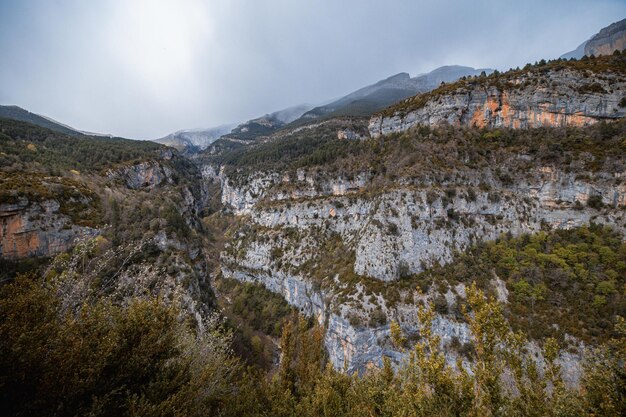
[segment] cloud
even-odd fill
[[[414,75],[448,63],[504,69],[555,56],[572,49],[602,27],[626,15],[626,3],[616,0],[585,1],[567,0],[514,2],[481,0],[472,1],[330,0],[125,0],[93,1],[67,0],[47,1],[23,0],[19,2],[0,2],[0,104],[16,104],[82,129],[145,139],[159,137],[181,128],[204,127],[245,120],[281,108],[306,102],[313,104],[339,96],[403,70]]]

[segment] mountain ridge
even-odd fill
[[[586,55],[607,55],[611,54],[616,50],[621,51],[626,48],[626,18],[603,28],[598,32],[582,43],[575,49],[560,56],[559,58],[566,59],[579,59]]]
[[[325,105],[316,107],[305,113],[298,121],[312,120],[331,115],[354,116],[368,115],[389,105],[420,92],[425,92],[437,87],[442,82],[455,81],[463,76],[480,74],[482,71],[491,72],[491,69],[479,69],[458,65],[445,65],[437,68],[425,74],[421,74],[411,78],[409,73],[401,72],[354,91]]]

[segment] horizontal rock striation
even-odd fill
[[[428,95],[416,97],[372,117],[369,124],[370,136],[377,137],[392,133],[403,132],[415,126],[438,126],[442,125],[461,126],[473,126],[481,128],[520,128],[572,126],[584,126],[594,124],[602,120],[612,120],[622,118],[626,115],[622,100],[626,94],[626,77],[623,73],[609,70],[592,76],[585,70],[567,67],[559,69],[549,69],[539,77],[532,71],[507,74],[462,82],[436,90]]]
[[[341,291],[350,286],[341,275],[332,276],[334,268],[344,263],[351,273],[384,281],[393,281],[437,263],[446,263],[453,260],[454,254],[481,240],[492,240],[504,233],[520,234],[536,232],[547,226],[555,228],[572,228],[593,222],[615,225],[625,231],[626,186],[619,173],[598,175],[593,179],[582,179],[552,166],[537,167],[527,178],[507,187],[493,185],[493,191],[477,191],[473,184],[457,185],[454,196],[446,192],[447,187],[425,187],[408,184],[374,193],[364,191],[369,184],[369,174],[364,173],[356,179],[333,178],[316,183],[314,172],[299,170],[294,177],[273,173],[257,173],[233,181],[220,168],[205,166],[205,178],[222,183],[223,203],[244,218],[245,225],[256,225],[254,230],[240,229],[237,236],[222,254],[222,275],[243,281],[256,282],[281,295],[290,303],[325,325],[327,331],[325,341],[333,366],[354,371],[380,365],[383,356],[392,357],[396,363],[404,357],[389,342],[389,321],[399,320],[407,334],[417,334],[419,326],[415,306],[419,296],[411,292],[404,294],[405,301],[389,305],[384,298],[376,299],[364,294],[342,298]],[[445,346],[455,343],[463,345],[470,339],[466,324],[450,316],[438,315],[433,329]],[[319,254],[330,257],[327,244],[337,239],[350,255],[338,258],[330,269],[321,265]],[[568,380],[575,382],[580,369],[578,355],[564,352],[561,359]],[[464,290],[460,288],[445,296],[451,307],[457,296],[464,296]],[[587,206],[592,197],[608,207],[601,212]],[[493,288],[506,302],[506,289],[501,282]],[[452,349],[447,349],[449,361],[454,362],[459,355]],[[431,301],[438,295],[434,289],[424,298]],[[372,317],[377,314],[380,320],[372,323]],[[331,275],[319,281],[326,273]]]

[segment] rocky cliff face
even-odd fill
[[[160,152],[159,160],[149,160],[129,165],[124,165],[113,168],[107,170],[106,175],[107,180],[112,181],[120,181],[127,187],[134,190],[143,188],[148,189],[152,189],[158,186],[167,184],[171,185],[174,184],[172,168],[163,162],[172,160],[174,156],[171,150],[165,149]]]
[[[0,257],[8,259],[18,259],[35,256],[42,256],[49,257],[68,250],[72,247],[77,238],[96,235],[98,230],[88,227],[83,227],[73,224],[70,218],[59,211],[60,205],[59,201],[53,199],[40,201],[30,201],[25,197],[13,204],[0,204]]]
[[[436,126],[440,125],[488,127],[527,128],[547,126],[582,126],[594,124],[602,120],[612,120],[624,117],[626,113],[622,100],[626,93],[626,74],[614,69],[585,69],[584,64],[577,66],[569,64],[547,64],[540,74],[541,67],[526,71],[522,70],[483,78],[471,79],[440,88],[432,93],[414,97],[372,117],[369,124],[370,136],[375,137],[395,132],[403,132],[414,126]],[[614,58],[622,63],[624,58]]]
[[[284,296],[287,301],[326,326],[326,346],[334,366],[354,371],[380,364],[383,354],[400,361],[403,355],[389,343],[389,320],[398,320],[409,335],[417,333],[418,326],[415,305],[419,300],[431,301],[441,294],[435,289],[424,295],[409,289],[403,291],[399,301],[392,302],[383,295],[351,282],[349,276],[360,276],[391,283],[406,275],[418,272],[436,263],[446,263],[453,259],[454,253],[480,240],[492,240],[504,233],[520,234],[538,231],[545,227],[570,228],[593,222],[617,225],[624,231],[626,191],[621,172],[584,179],[553,166],[538,166],[515,185],[504,186],[495,179],[492,173],[484,172],[465,182],[426,186],[400,181],[391,189],[370,193],[371,175],[365,172],[352,179],[340,177],[320,180],[314,171],[299,170],[292,176],[275,172],[253,174],[246,178],[231,179],[218,167],[204,166],[206,180],[221,182],[222,202],[242,217],[243,225],[222,256],[222,272],[224,276],[259,283]],[[469,340],[469,331],[465,323],[452,316],[440,314],[434,324],[434,332],[441,336],[444,346],[462,345]],[[569,381],[575,381],[579,371],[578,355],[564,352],[561,358]],[[443,293],[451,307],[465,294],[462,284]],[[609,209],[600,212],[586,206],[592,196],[599,197]],[[506,288],[495,279],[493,286],[506,302]],[[482,191],[477,188],[479,182],[487,182],[491,191]],[[449,347],[449,360],[453,362],[459,353]]]
[[[623,19],[604,28],[590,39],[585,45],[584,50],[584,54],[588,56],[593,55],[608,55],[613,54],[615,50],[621,51],[626,49],[626,19]]]

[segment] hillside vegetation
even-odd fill
[[[0,168],[5,172],[44,172],[51,175],[59,175],[62,171],[75,170],[89,172],[97,172],[121,163],[131,163],[157,156],[166,147],[147,141],[136,141],[127,139],[80,136],[71,136],[23,122],[6,119],[0,119]]]
[[[475,360],[468,371],[448,365],[436,337],[429,331],[434,315],[432,308],[420,307],[419,313],[422,324],[419,342],[410,351],[409,359],[395,373],[387,360],[383,369],[373,369],[362,375],[348,375],[327,366],[322,344],[323,332],[319,327],[310,328],[303,319],[284,323],[280,340],[282,360],[273,378],[243,367],[229,348],[229,333],[215,321],[208,333],[195,334],[174,305],[166,306],[160,302],[129,299],[122,305],[96,298],[82,302],[69,310],[61,297],[65,274],[41,278],[22,276],[12,283],[0,287],[0,348],[0,406],[11,415],[63,416],[81,415],[104,416],[170,415],[275,416],[363,416],[432,416],[557,416],[584,415],[621,416],[625,411],[624,359],[626,331],[624,320],[618,321],[615,338],[595,350],[579,389],[565,387],[555,360],[558,344],[551,338],[544,346],[545,367],[541,370],[523,347],[524,335],[508,330],[500,305],[473,287],[469,288],[467,318],[474,334]],[[392,342],[399,347],[405,346],[406,338],[392,323]],[[508,382],[503,384],[502,371],[511,370]]]

